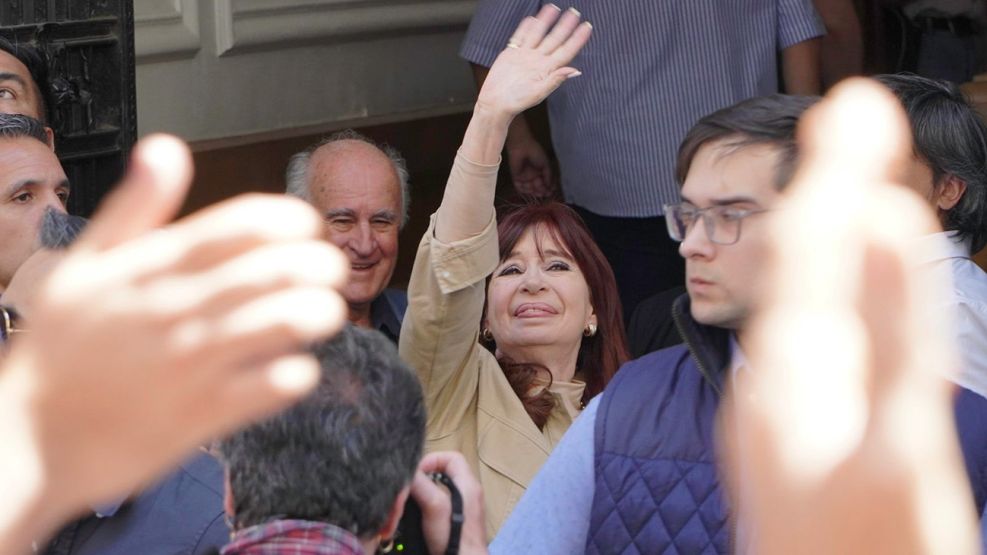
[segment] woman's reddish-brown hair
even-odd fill
[[[613,272],[609,263],[592,238],[582,219],[574,210],[558,201],[538,204],[529,204],[513,209],[500,219],[498,230],[500,256],[502,260],[510,253],[527,230],[540,228],[548,232],[576,263],[585,278],[590,294],[590,300],[597,317],[597,333],[591,337],[584,337],[580,349],[576,369],[587,383],[582,399],[585,403],[602,391],[620,367],[629,357],[620,301]],[[547,369],[539,365],[501,358],[500,363],[512,387],[521,399],[527,411],[539,428],[543,427],[554,406],[554,400],[545,386],[532,395],[535,384],[552,378]]]

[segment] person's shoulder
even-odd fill
[[[673,346],[649,353],[639,358],[626,362],[619,370],[606,389],[608,390],[628,387],[635,388],[639,382],[643,381],[653,386],[666,380],[684,369],[683,363],[689,360],[690,356],[687,347],[683,344]]]
[[[689,356],[688,349],[685,344],[678,344],[676,345],[652,352],[627,362],[623,365],[618,373],[624,372],[659,371],[664,371],[673,369],[683,358]]]
[[[977,429],[982,428],[982,433],[987,437],[987,398],[963,386],[957,386],[957,390],[954,397],[954,406],[957,419],[959,423],[970,420],[974,421],[978,424]]]
[[[224,478],[222,465],[212,454],[205,452],[201,452],[181,465],[177,476],[189,481],[192,486],[211,492],[221,497],[224,493]]]
[[[687,292],[684,286],[679,286],[658,293],[640,302],[633,312],[627,328],[628,343],[633,355],[639,356],[683,343],[672,314],[673,306],[678,298]]]
[[[98,553],[107,555],[121,553],[144,553],[154,555],[177,552],[199,554],[212,547],[221,547],[229,537],[223,516],[223,471],[219,462],[209,454],[202,452],[180,465],[154,485],[131,499],[123,510],[101,525],[97,533],[87,541],[87,549],[79,553]]]
[[[406,312],[408,304],[407,292],[404,290],[393,288],[386,288],[381,292],[380,297],[388,303],[388,304],[395,313],[401,316]]]
[[[952,270],[952,276],[955,301],[960,304],[987,305],[987,273],[975,262],[971,259],[953,259]]]

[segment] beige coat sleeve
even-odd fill
[[[402,325],[399,345],[401,357],[416,370],[422,383],[428,410],[428,435],[431,440],[453,433],[462,426],[472,406],[475,412],[481,357],[493,357],[478,342],[482,312],[484,307],[486,278],[496,268],[499,258],[495,219],[491,218],[480,234],[447,244],[437,240],[434,235],[435,215],[420,243],[408,287],[409,306]],[[494,186],[497,167],[476,165],[458,156],[449,179],[488,180],[477,187]]]

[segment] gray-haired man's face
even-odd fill
[[[350,279],[341,293],[352,308],[370,303],[387,287],[396,266],[402,206],[400,181],[393,165],[384,153],[371,145],[357,141],[342,141],[322,147],[313,154],[309,173],[311,202],[326,220],[326,238],[341,249],[349,258],[351,265]]]
[[[34,138],[22,137],[14,139],[0,139],[0,214],[0,286],[5,287],[18,268],[39,246],[39,229],[46,210],[52,210],[64,213],[70,187],[66,176],[58,160],[51,149]]]

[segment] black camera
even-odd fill
[[[409,496],[395,537],[391,553],[405,555],[430,555],[427,546],[422,528],[422,512],[416,501]],[[458,551],[461,531],[464,518],[461,495],[451,478],[440,472],[428,474],[435,483],[444,485],[449,491],[452,504],[450,534],[446,555],[455,555]]]

